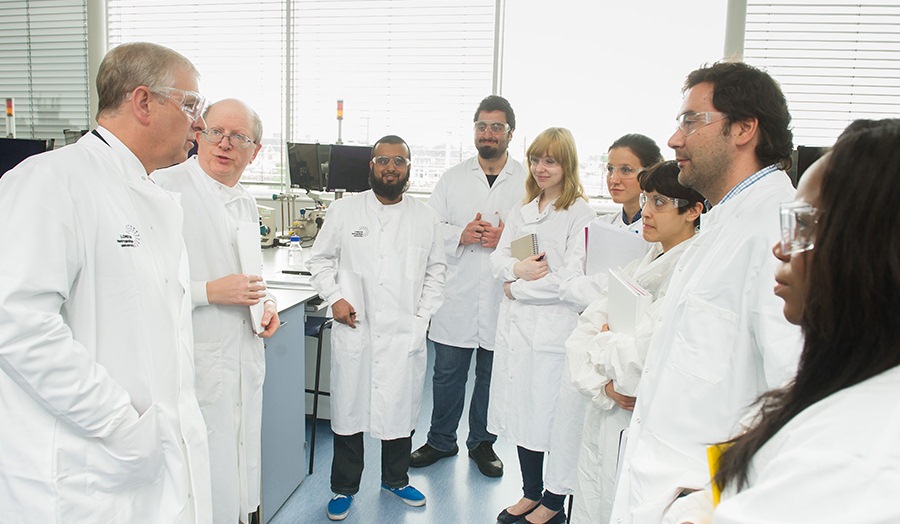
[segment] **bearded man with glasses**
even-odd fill
[[[270,338],[280,326],[274,297],[268,293],[258,267],[242,267],[240,262],[254,251],[259,252],[259,215],[254,197],[239,182],[244,171],[254,160],[261,149],[262,123],[257,113],[241,101],[228,99],[211,104],[204,114],[208,129],[197,133],[198,154],[179,165],[154,172],[152,176],[163,188],[180,194],[185,214],[184,233],[190,263],[197,394],[207,427],[210,449],[215,522],[247,523],[260,504],[262,391],[265,372],[264,338]],[[251,308],[258,308],[261,320],[251,314]]]
[[[775,262],[768,250],[780,237],[779,203],[793,200],[794,190],[784,169],[790,167],[792,146],[791,119],[781,87],[765,72],[739,62],[722,62],[692,72],[687,78],[675,132],[669,140],[680,169],[678,181],[704,195],[708,206],[699,234],[675,268],[651,338],[624,453],[619,460],[620,473],[611,521],[625,523],[658,523],[674,498],[709,485],[708,444],[728,440],[753,401],[768,389],[778,387],[794,375],[801,347],[799,330],[784,319],[779,301],[773,294]]]
[[[188,59],[170,49],[150,43],[128,43],[110,50],[100,65],[96,82],[99,96],[98,127],[75,144],[30,158],[0,178],[1,240],[16,251],[0,258],[0,477],[0,522],[37,523],[83,522],[108,523],[212,523],[209,459],[206,429],[195,392],[190,277],[182,233],[183,213],[175,196],[156,185],[149,173],[185,160],[196,133],[206,129],[201,113],[205,99],[198,93],[198,72]]]
[[[465,442],[469,454],[482,474],[496,478],[503,474],[503,464],[492,448],[497,436],[487,431],[487,417],[493,360],[493,353],[502,287],[491,273],[489,259],[497,244],[509,211],[523,201],[527,169],[507,152],[516,125],[515,115],[508,101],[494,94],[483,99],[474,114],[474,143],[478,154],[451,168],[441,176],[428,202],[440,216],[443,247],[449,265],[447,289],[453,289],[435,315],[429,334],[435,349],[433,410],[426,442],[411,454],[411,467],[425,467],[458,453],[457,430],[466,399],[466,384],[473,357],[475,361],[475,382],[469,407],[469,430]]]
[[[329,207],[328,217],[319,233],[307,264],[315,290],[331,306],[334,320],[331,335],[331,426],[334,434],[331,489],[334,494],[325,511],[330,520],[342,520],[348,515],[354,495],[359,491],[364,462],[364,432],[381,441],[381,489],[410,506],[425,506],[426,496],[409,484],[408,474],[411,440],[421,403],[427,358],[424,340],[430,319],[441,304],[446,268],[436,213],[424,203],[406,196],[411,166],[409,147],[401,137],[389,135],[379,139],[372,148],[370,167],[370,190],[337,200]]]

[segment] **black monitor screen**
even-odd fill
[[[797,152],[797,174],[795,184],[799,181],[803,174],[811,165],[828,151],[828,148],[824,147],[819,147],[799,146]]]
[[[330,146],[317,144],[287,143],[288,153],[288,161],[291,187],[317,191],[325,190],[325,165],[328,161]]]
[[[341,188],[349,192],[361,192],[369,189],[368,179],[369,175],[369,166],[371,151],[371,147],[365,146],[333,145],[331,149],[327,188],[330,192]]]
[[[47,142],[43,140],[26,139],[0,138],[0,177],[2,175],[17,165],[26,158],[33,155],[45,152],[47,147]]]

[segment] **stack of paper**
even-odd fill
[[[651,294],[630,277],[621,268],[609,269],[610,276],[608,286],[608,318],[610,330],[619,333],[634,335],[638,323],[651,303],[653,298]]]
[[[237,232],[237,239],[239,259],[241,270],[244,274],[255,275],[262,275],[263,271],[262,256],[260,249],[260,230],[258,224],[248,223],[240,223]],[[264,329],[261,324],[264,311],[264,301],[260,300],[258,303],[249,307],[251,315],[251,322],[253,331],[257,334],[261,333]]]
[[[645,255],[649,247],[649,243],[644,240],[642,236],[595,218],[585,229],[586,235],[586,260],[585,275],[593,275],[605,272],[612,268],[626,265],[630,262]]]

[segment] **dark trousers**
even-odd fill
[[[334,434],[333,443],[334,450],[331,477],[331,489],[335,494],[354,495],[358,492],[364,464],[363,432],[352,435],[342,435]],[[402,488],[409,484],[408,472],[410,456],[412,447],[411,436],[392,440],[382,440],[382,482],[391,488]]]
[[[537,501],[552,511],[558,511],[562,510],[564,504],[565,496],[543,490],[543,463],[544,453],[530,450],[519,446],[517,447],[519,462],[523,480],[523,493],[524,497],[530,500]]]

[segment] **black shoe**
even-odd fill
[[[481,473],[486,476],[491,477],[501,477],[503,474],[503,464],[492,448],[492,443],[484,441],[480,443],[468,452],[469,456],[475,461]]]
[[[566,516],[565,511],[561,510],[549,519],[542,524],[566,524]],[[525,519],[521,522],[527,522]]]
[[[416,468],[425,467],[433,464],[443,458],[454,456],[458,453],[459,449],[456,443],[450,451],[441,451],[434,448],[426,443],[418,449],[414,451],[410,454],[410,466]]]
[[[524,518],[529,514],[535,510],[540,504],[537,504],[529,510],[520,515],[516,515],[509,513],[506,508],[499,514],[497,518],[497,522],[501,524],[514,524],[524,522]]]
[[[551,517],[543,524],[566,524],[566,512],[560,509],[559,512]],[[527,522],[523,520],[522,522]]]

